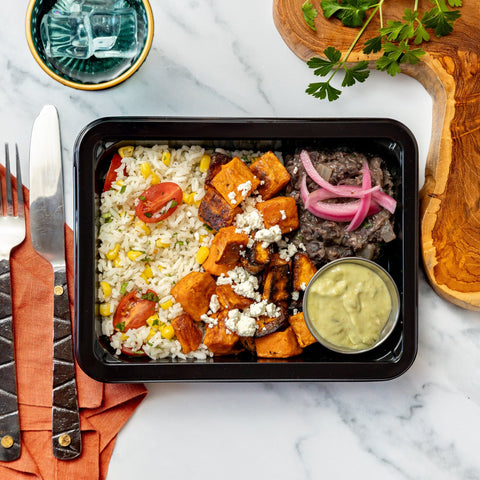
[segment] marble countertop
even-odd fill
[[[480,479],[480,461],[476,440],[480,427],[480,314],[457,308],[438,297],[428,285],[420,268],[418,310],[419,335],[418,354],[413,366],[398,379],[375,383],[269,383],[149,384],[149,395],[119,434],[106,479],[111,480],[138,478],[201,479],[227,477],[232,480],[248,478],[305,479],[325,478],[452,479]],[[430,98],[420,83],[402,74],[394,78],[375,71],[365,84],[347,89],[336,103],[321,102],[303,93],[313,77],[310,70],[286,46],[273,25],[271,1],[250,0],[234,1],[216,0],[151,0],[155,21],[155,38],[148,59],[133,77],[113,89],[96,92],[77,91],[55,82],[42,71],[30,54],[23,30],[27,1],[2,4],[3,20],[0,32],[2,82],[0,88],[0,128],[2,141],[17,142],[26,168],[32,123],[43,105],[50,102],[58,107],[62,134],[68,223],[72,225],[72,152],[75,139],[82,128],[98,117],[124,115],[144,116],[261,117],[390,117],[405,123],[416,136],[419,147],[419,179],[422,186],[432,124]]]

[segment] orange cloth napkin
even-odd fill
[[[90,378],[76,365],[78,397],[82,435],[82,453],[76,460],[62,461],[53,458],[51,435],[53,316],[53,272],[50,264],[35,252],[30,241],[29,230],[27,221],[27,238],[12,254],[11,268],[14,316],[14,330],[17,382],[21,435],[21,457],[14,462],[0,462],[0,480],[7,480],[88,480],[105,479],[116,436],[119,431],[146,395],[147,391],[144,385],[103,384]],[[73,231],[66,226],[67,274],[70,298],[70,308],[73,316]],[[27,199],[28,191],[23,189]]]

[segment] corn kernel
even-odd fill
[[[172,308],[173,302],[170,300],[167,301],[159,305],[164,310],[168,310],[171,306]]]
[[[142,175],[144,179],[147,179],[152,173],[149,163],[145,162],[144,161],[141,165],[140,170]]]
[[[121,263],[120,258],[117,256],[113,261],[113,266],[116,268],[118,268],[122,266]]]
[[[211,158],[210,156],[205,154],[201,158],[199,168],[201,172],[206,173],[208,170],[210,164]]]
[[[128,157],[132,157],[134,150],[134,146],[125,146],[118,149],[118,154],[123,158]]]
[[[122,180],[120,179],[115,182],[116,184],[116,185],[120,186],[124,186],[125,184],[126,183]]]
[[[139,220],[135,222],[135,227],[139,228],[140,229],[147,235],[151,234],[149,233],[151,232],[149,227],[143,221]]]
[[[156,329],[157,331],[160,325],[159,318],[158,314],[154,314],[148,318],[146,322],[150,327]]]
[[[189,194],[186,194],[184,191],[183,193],[183,202],[187,204],[188,205],[193,205],[194,203],[194,199],[195,193],[193,192]]]
[[[170,245],[170,243],[167,243],[163,242],[159,239],[157,239],[155,243],[155,245],[159,248],[168,248]]]
[[[147,341],[151,339],[157,332],[157,331],[151,328],[148,335],[147,334],[146,341]]]
[[[171,165],[170,164],[171,159],[171,155],[170,152],[163,152],[161,161],[167,166]]]
[[[155,185],[160,183],[161,181],[158,175],[154,172],[153,171],[151,178],[151,185]]]
[[[103,281],[99,283],[103,293],[103,295],[105,298],[109,297],[111,294],[111,287],[109,283]]]
[[[160,331],[162,336],[167,339],[169,340],[172,339],[175,333],[173,328],[171,325],[165,324],[161,329]]]
[[[127,253],[127,257],[131,260],[134,261],[144,253],[140,251],[137,251],[131,250]]]
[[[117,256],[120,249],[120,244],[117,243],[112,250],[108,251],[106,255],[107,259],[112,260],[114,260]]]
[[[121,335],[121,341],[125,341],[130,337],[127,334],[123,333]]]
[[[150,280],[153,276],[153,272],[150,266],[148,265],[147,265],[144,270],[143,273],[139,276],[147,283],[149,283]]]
[[[111,310],[110,303],[102,303],[101,305],[100,303],[99,311],[101,316],[108,316],[111,314]]]
[[[160,265],[159,264],[157,268],[161,271],[165,268],[164,266]]]
[[[197,253],[196,258],[197,263],[202,264],[203,264],[208,257],[209,255],[209,248],[205,246],[201,246],[203,247],[200,247]]]

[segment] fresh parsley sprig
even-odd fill
[[[402,20],[389,20],[383,25],[383,5],[386,0],[322,0],[321,7],[326,18],[337,17],[345,27],[361,28],[343,58],[339,50],[331,46],[323,51],[325,58],[312,57],[307,63],[316,76],[327,77],[325,81],[312,83],[307,87],[306,92],[314,97],[331,101],[338,99],[342,91],[332,86],[332,80],[339,71],[343,71],[344,75],[341,86],[346,87],[363,82],[369,77],[368,62],[364,60],[352,64],[347,63],[352,50],[359,41],[371,21],[376,15],[380,16],[380,27],[378,35],[364,42],[363,54],[368,54],[380,52],[383,54],[377,59],[375,66],[377,70],[384,71],[393,76],[401,72],[401,64],[417,64],[426,52],[419,46],[430,40],[429,29],[438,37],[450,34],[453,30],[454,22],[461,16],[460,11],[449,9],[463,6],[461,0],[430,0],[433,6],[421,15],[418,9],[418,0],[413,1],[413,8],[405,8]],[[318,14],[310,2],[306,1],[302,6],[305,22],[315,31],[314,19]]]

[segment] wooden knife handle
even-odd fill
[[[56,458],[63,460],[70,460],[79,456],[81,452],[81,436],[74,362],[73,358],[72,329],[66,276],[65,269],[55,271],[54,292],[53,377],[52,420],[52,441],[53,453]]]
[[[19,458],[21,452],[19,419],[17,395],[15,365],[12,308],[9,260],[1,260],[0,263],[0,461],[6,462],[15,460]]]

